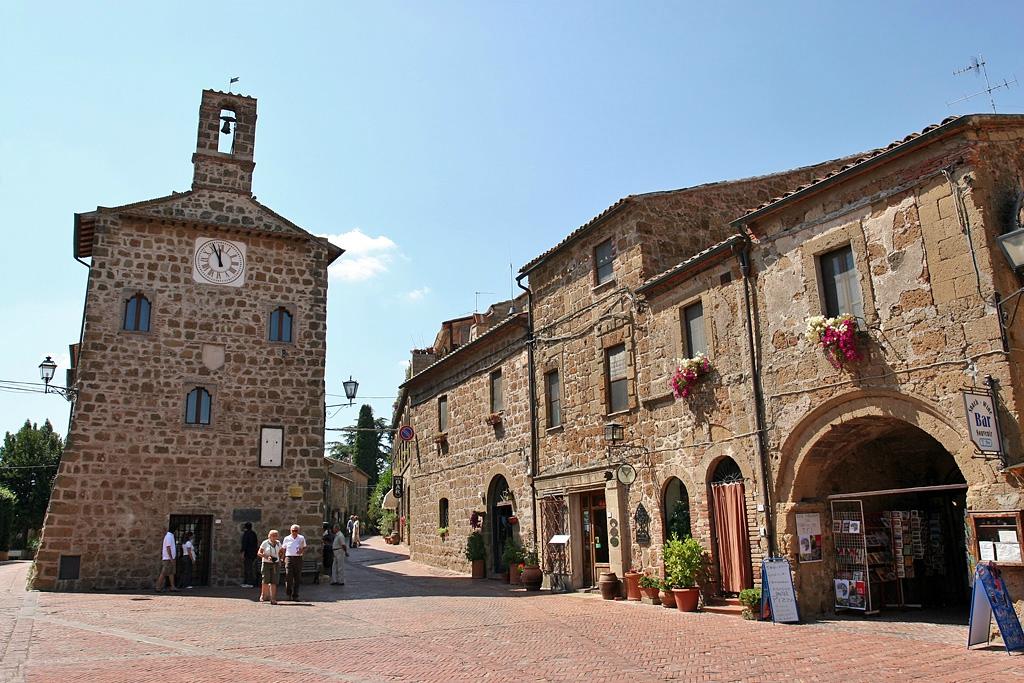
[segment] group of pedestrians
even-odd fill
[[[266,539],[261,543],[250,522],[245,522],[240,542],[244,577],[241,586],[245,588],[261,587],[259,602],[277,603],[277,586],[283,565],[286,598],[298,602],[303,560],[308,545],[299,525],[293,523],[288,535],[281,539],[278,529],[271,529]],[[322,537],[324,570],[330,577],[330,585],[345,585],[345,562],[349,554],[348,548],[358,548],[361,542],[359,517],[352,514],[346,524],[347,536],[341,532],[340,525],[324,523],[324,532]],[[172,592],[180,591],[175,584],[179,554],[173,531],[169,529],[163,537],[161,552],[162,562],[155,589],[163,593],[165,584]],[[184,533],[180,555],[182,566],[181,587],[191,588],[196,552],[193,542],[193,532]]]

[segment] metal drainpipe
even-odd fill
[[[527,345],[529,382],[528,380],[530,405],[529,409],[531,438],[530,443],[530,475],[532,518],[532,529],[534,541],[538,549],[542,547],[538,534],[537,503],[537,497],[535,479],[538,473],[537,453],[539,441],[536,403],[536,397],[537,393],[535,371],[534,344],[533,309],[533,298],[532,289],[523,285],[522,280],[526,274],[521,274],[516,277],[516,285],[528,294],[527,320]]]
[[[751,382],[754,393],[754,405],[756,432],[755,436],[758,454],[760,493],[765,510],[765,524],[770,556],[778,555],[775,534],[774,511],[770,498],[769,474],[770,468],[765,440],[765,426],[763,393],[761,387],[761,381],[755,348],[754,319],[751,300],[749,242],[745,242],[738,251],[737,255],[743,277],[748,343],[749,361],[751,373]]]

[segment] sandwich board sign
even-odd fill
[[[975,570],[968,635],[968,647],[975,645],[989,643],[991,621],[994,616],[1006,649],[1008,653],[1024,650],[1024,633],[1000,572],[995,563],[979,562]]]
[[[791,568],[788,559],[781,557],[764,558],[762,565],[762,582],[761,615],[765,619],[769,613],[773,622],[778,623],[796,623],[800,622],[799,610],[792,580]]]

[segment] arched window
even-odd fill
[[[269,330],[269,340],[273,342],[292,342],[292,316],[290,312],[282,306],[274,310],[270,315]]]
[[[148,332],[150,329],[150,310],[151,308],[149,300],[141,293],[137,293],[125,301],[123,324],[123,329],[127,331]]]
[[[743,475],[737,463],[731,458],[725,457],[716,466],[712,476],[711,484],[723,484],[743,482]]]
[[[447,529],[449,524],[449,502],[447,498],[442,498],[439,502],[439,516],[438,527],[440,528]]]
[[[187,394],[185,420],[187,424],[195,424],[206,425],[210,424],[211,408],[211,397],[208,391],[201,387],[196,387]]]
[[[666,540],[670,539],[674,533],[681,539],[692,535],[691,529],[690,510],[688,492],[680,479],[672,477],[666,486],[664,494],[664,513],[665,527],[664,531]]]

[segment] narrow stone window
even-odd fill
[[[503,385],[502,372],[500,369],[491,373],[490,378],[490,409],[491,413],[500,413],[504,410],[503,399]]]
[[[211,397],[208,391],[201,387],[197,387],[188,392],[186,403],[186,411],[185,420],[187,424],[206,425],[210,425],[211,407]]]
[[[448,403],[447,396],[443,396],[438,398],[438,426],[439,432],[447,432],[448,426]]]
[[[292,342],[292,322],[293,318],[290,312],[286,308],[282,306],[271,312],[269,324],[269,341],[276,342]]]
[[[146,332],[150,331],[150,316],[151,306],[149,301],[142,293],[137,293],[125,301],[123,324],[123,329],[127,331]]]
[[[439,528],[447,529],[449,525],[449,501],[446,497],[439,500],[439,509],[438,526]]]
[[[235,135],[236,118],[234,111],[227,109],[222,109],[219,118],[222,124],[219,132],[218,145],[218,151],[227,154],[233,154],[233,147]]]
[[[861,320],[864,318],[863,305],[858,276],[851,247],[848,245],[839,249],[821,255],[819,259],[824,309],[824,316],[834,317],[844,314],[850,314]]]
[[[560,426],[562,422],[561,414],[560,387],[560,378],[558,370],[549,371],[545,376],[546,389],[547,419],[547,427],[552,428]]]
[[[701,301],[683,308],[682,312],[683,336],[684,335],[686,356],[691,359],[700,353],[707,354],[707,347],[704,324],[703,307]]]
[[[626,370],[627,365],[625,344],[621,344],[610,348],[606,352],[606,378],[608,401],[608,413],[614,413],[628,409],[627,376]]]
[[[613,279],[613,273],[614,249],[610,239],[603,242],[596,247],[594,251],[595,285],[601,285]]]

